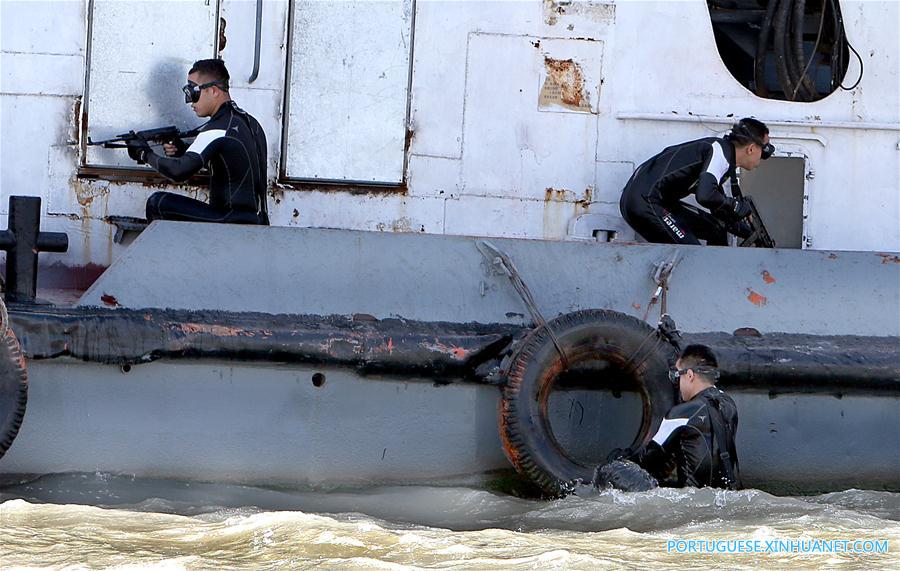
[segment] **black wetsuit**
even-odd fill
[[[734,213],[736,200],[725,195],[721,187],[727,178],[734,176],[735,166],[735,148],[731,142],[718,138],[705,138],[669,147],[639,166],[625,186],[620,201],[620,209],[623,217],[642,237],[651,242],[661,243],[700,244],[699,239],[705,239],[709,245],[727,245],[726,224],[736,225],[738,220]],[[709,209],[712,214],[688,207],[681,200],[693,193],[698,203]],[[745,229],[736,229],[739,234],[747,233]]]
[[[697,393],[690,401],[674,406],[667,414],[656,434],[648,445],[631,454],[629,458],[639,464],[665,485],[738,489],[742,487],[736,450],[734,441],[738,422],[737,410],[732,398],[714,386]],[[670,477],[674,464],[675,478]]]
[[[257,120],[241,109],[232,101],[225,102],[202,128],[192,143],[180,157],[164,157],[151,152],[147,154],[146,161],[157,171],[176,182],[184,181],[205,166],[210,171],[209,204],[180,195],[167,192],[156,192],[148,198],[146,210],[148,220],[164,219],[171,220],[268,225],[268,218],[265,198],[267,150],[265,134]]]

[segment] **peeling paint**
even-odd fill
[[[583,198],[575,201],[576,205],[582,209],[584,213],[587,213],[590,205],[593,201],[593,187],[588,186],[585,189]]]
[[[389,231],[397,233],[407,233],[415,231],[412,222],[409,217],[401,217],[388,223],[382,222],[376,223],[376,230],[380,232]]]
[[[84,135],[81,130],[82,120],[82,97],[79,96],[74,98],[72,110],[72,119],[69,126],[71,135],[66,144],[79,145]]]
[[[599,2],[582,0],[575,2],[570,1],[566,2],[557,0],[543,0],[543,19],[546,24],[552,26],[557,24],[563,16],[575,16],[587,19],[594,22],[606,22],[611,23],[615,21],[615,2]],[[569,24],[566,29],[573,30],[575,25]]]
[[[776,282],[776,280],[768,271],[764,270],[761,273],[763,281],[767,284],[771,284]]]
[[[115,297],[109,294],[104,292],[101,297],[101,301],[105,304],[114,307],[119,307],[120,305]]]
[[[226,46],[227,42],[227,38],[225,33],[227,24],[225,17],[220,17],[219,27],[218,46],[218,51],[220,52],[224,50]]]
[[[900,263],[900,255],[896,255],[885,253],[875,253],[882,258],[882,264],[896,263]]]
[[[421,347],[428,350],[445,354],[451,356],[456,360],[463,361],[469,356],[470,351],[464,348],[452,345],[447,345],[435,339],[434,342],[422,342]]]
[[[546,76],[539,95],[539,108],[544,109],[560,106],[570,110],[589,113],[591,109],[589,95],[585,88],[583,71],[580,66],[570,58],[563,60],[555,59],[545,55],[544,61]]]
[[[760,294],[749,288],[747,288],[748,294],[747,298],[750,302],[759,307],[765,306],[767,303],[767,297]]]
[[[73,176],[69,181],[69,185],[72,190],[79,205],[86,208],[91,206],[95,198],[102,196],[107,196],[109,193],[108,183],[94,184],[90,181],[81,179]]]
[[[405,137],[405,145],[404,149],[407,153],[410,149],[415,136],[415,130],[409,125],[406,130]]]
[[[559,2],[552,0],[543,0],[543,11],[544,21],[547,25],[554,26],[558,21],[559,15],[563,13],[563,8],[559,6]]]
[[[211,324],[191,323],[183,323],[178,325],[181,331],[187,334],[207,333],[213,335],[225,337],[250,336],[255,336],[254,332],[245,330],[235,327],[229,327]]]

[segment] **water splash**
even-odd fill
[[[275,490],[237,486],[142,480],[106,475],[60,475],[0,490],[0,560],[3,566],[62,567],[69,565],[102,568],[127,565],[196,569],[311,568],[315,567],[524,569],[671,566],[748,568],[776,567],[818,568],[831,565],[859,569],[900,568],[900,494],[854,490],[812,497],[779,497],[755,490],[738,491],[658,489],[644,493],[578,491],[583,494],[548,502],[520,499],[466,487],[392,487],[327,492]],[[695,555],[667,553],[668,539],[888,539],[894,552],[882,555]]]

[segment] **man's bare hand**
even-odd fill
[[[170,157],[176,156],[179,154],[179,150],[177,146],[173,144],[169,143],[164,143],[163,146],[165,154]]]

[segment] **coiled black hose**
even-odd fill
[[[756,94],[761,97],[768,97],[768,90],[765,79],[765,64],[768,48],[769,40],[775,12],[779,4],[779,0],[769,0],[758,38],[756,49],[754,65],[754,79],[756,90]]]
[[[787,35],[787,23],[791,5],[790,0],[783,0],[779,5],[774,20],[774,40],[775,64],[776,70],[781,86],[786,98],[790,99],[790,86],[794,84],[793,79],[790,74],[786,43]]]
[[[806,72],[807,69],[803,38],[804,34],[805,15],[806,7],[806,0],[794,0],[793,11],[793,49],[792,68],[797,81],[792,87],[792,98],[799,89],[805,91],[805,100],[810,101],[818,99],[818,92],[813,82]],[[815,53],[811,54],[814,58]]]

